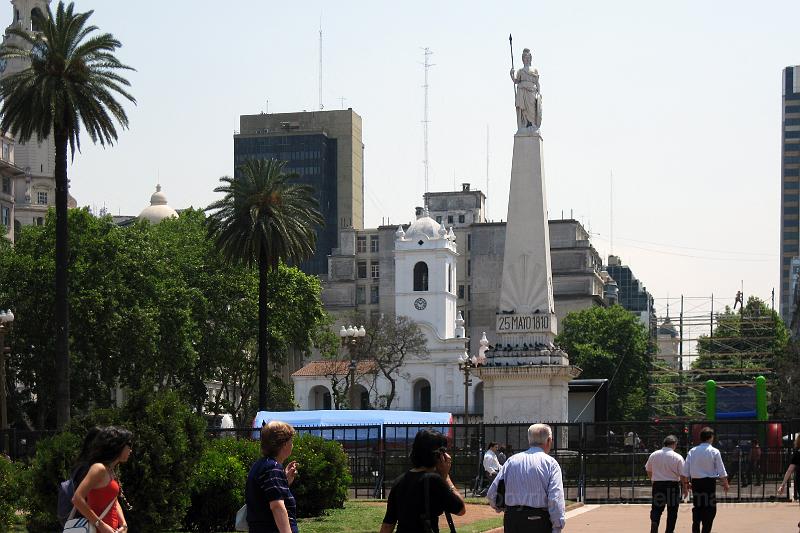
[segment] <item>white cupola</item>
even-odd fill
[[[138,217],[141,220],[147,220],[152,224],[156,224],[167,218],[178,218],[178,213],[172,208],[168,204],[166,195],[162,192],[160,184],[156,186],[156,192],[151,196],[150,205],[143,210]]]

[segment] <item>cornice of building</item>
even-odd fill
[[[478,367],[478,376],[483,380],[508,380],[533,379],[549,379],[555,377],[566,377],[573,379],[580,375],[582,371],[579,367],[572,365],[539,365],[535,366],[514,366],[492,367]]]

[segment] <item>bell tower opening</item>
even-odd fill
[[[427,263],[421,261],[415,264],[413,273],[414,277],[414,291],[428,291],[428,267]]]

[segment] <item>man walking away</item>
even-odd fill
[[[758,439],[752,439],[750,448],[748,454],[748,459],[746,477],[742,486],[743,487],[753,484],[753,478],[755,474],[756,485],[760,485],[762,481],[761,466],[762,449],[761,448]]]
[[[669,435],[663,439],[663,448],[652,453],[649,457],[645,466],[648,476],[652,481],[652,504],[650,516],[651,522],[651,533],[658,533],[660,521],[665,507],[667,508],[667,516],[666,533],[674,533],[681,496],[685,497],[687,493],[685,479],[683,475],[684,459],[675,451],[678,441],[674,435]],[[682,483],[684,488],[681,495]]]
[[[705,426],[700,433],[701,444],[691,449],[687,455],[683,468],[684,484],[684,490],[688,489],[689,480],[691,480],[693,506],[692,513],[692,533],[701,533],[701,524],[703,533],[710,533],[716,512],[716,481],[718,477],[722,482],[723,489],[726,495],[729,488],[727,475],[720,452],[711,445],[714,438],[714,429]]]
[[[546,424],[534,424],[529,427],[528,434],[529,449],[509,457],[490,487],[487,495],[490,505],[497,510],[496,500],[498,485],[502,480],[505,485],[505,512],[503,524],[505,533],[560,533],[565,524],[565,504],[561,470],[557,461],[549,455],[553,442],[552,429]]]

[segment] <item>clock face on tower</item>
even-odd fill
[[[417,310],[423,310],[427,307],[427,303],[426,299],[422,298],[418,298],[414,301],[414,305]]]

